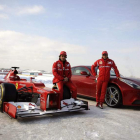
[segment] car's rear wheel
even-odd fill
[[[118,107],[122,104],[122,96],[120,91],[118,87],[114,85],[110,85],[107,89],[107,94],[106,92],[105,100],[106,104],[110,107],[115,107],[113,108]]]
[[[16,102],[17,101],[17,97],[18,97],[17,91],[14,84],[8,83],[2,83],[0,86],[0,111],[3,112],[3,102],[11,102],[9,101]]]

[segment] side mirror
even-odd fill
[[[88,75],[86,71],[81,71],[80,74],[83,75]]]

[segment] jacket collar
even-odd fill
[[[108,58],[106,59],[100,58],[104,61],[108,61],[110,59]]]
[[[63,64],[63,62],[59,59],[58,61]],[[66,65],[67,61],[66,59],[65,63]]]

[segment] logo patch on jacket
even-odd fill
[[[108,64],[112,64],[111,60],[110,62],[109,60]]]
[[[99,64],[102,64],[102,61],[100,61]]]
[[[71,64],[67,64],[67,67],[71,66],[69,65]]]
[[[57,66],[60,67],[61,67],[61,64],[58,63]]]

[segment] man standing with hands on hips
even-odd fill
[[[105,98],[105,96],[109,80],[110,80],[110,72],[111,68],[113,68],[115,72],[117,78],[119,79],[120,77],[120,75],[116,65],[115,65],[114,61],[108,58],[108,53],[107,51],[103,51],[102,54],[102,58],[98,60],[93,64],[91,68],[93,75],[97,78],[99,79],[97,79],[96,100],[97,102],[96,107],[101,107],[99,108],[103,109],[103,105]],[[95,67],[98,67],[99,69],[99,75],[96,74]]]

